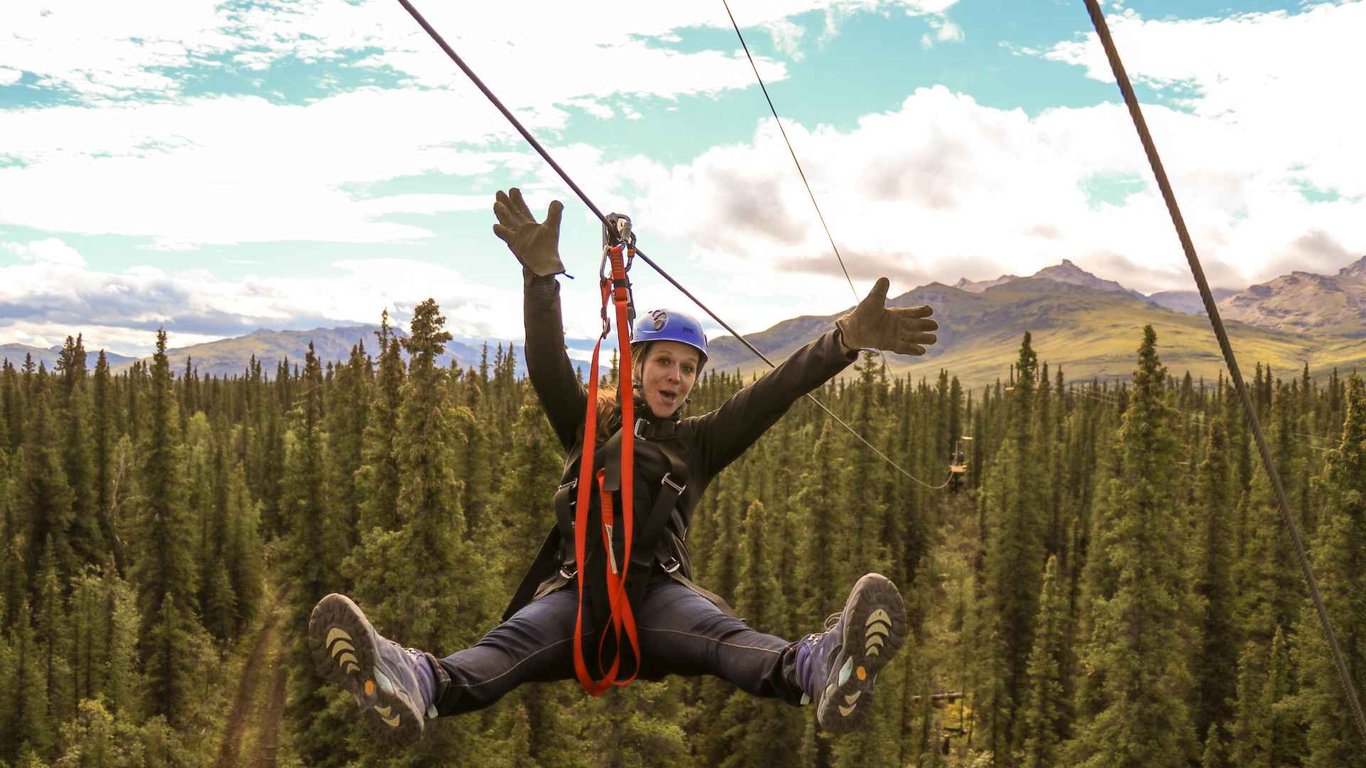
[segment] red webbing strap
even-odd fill
[[[594,449],[596,437],[596,404],[600,338],[593,351],[587,393],[587,407],[583,438],[583,450],[580,461],[574,531],[575,535],[575,561],[578,572],[578,609],[573,639],[575,672],[580,683],[587,694],[595,696],[607,689],[607,684],[600,685],[590,675],[583,659],[582,634],[583,628],[584,584],[587,573],[585,562],[590,490],[593,479],[592,470]]]
[[[636,666],[629,676],[613,683],[623,687],[635,679],[640,663],[639,641],[632,607],[627,597],[626,584],[631,562],[634,533],[634,495],[633,490],[634,468],[634,399],[626,388],[622,397],[622,435],[620,459],[623,539],[624,545],[620,574],[614,579],[612,573],[607,574],[612,596],[610,602],[616,639],[616,660],[613,664],[614,674],[621,656],[621,634],[625,632]],[[632,374],[632,363],[629,333],[630,298],[625,277],[624,258],[624,246],[612,248],[613,280],[613,294],[618,332],[619,356],[619,386],[629,388]],[[611,494],[605,493],[605,506],[611,506]]]
[[[609,331],[606,312],[609,301],[615,305],[619,346],[619,380],[625,383],[631,374],[629,327],[629,294],[626,281],[623,248],[618,246],[608,250],[612,276],[602,280],[604,330],[593,350],[588,387],[583,442],[583,454],[580,460],[575,519],[575,553],[578,570],[578,605],[574,637],[574,661],[576,676],[586,693],[596,697],[613,685],[625,685],[635,678],[639,665],[639,645],[636,625],[625,587],[631,556],[634,517],[633,506],[634,406],[632,397],[622,396],[622,431],[621,450],[624,562],[618,574],[612,543],[612,531],[615,517],[611,492],[603,488],[604,470],[593,472],[596,435],[599,356],[602,341]],[[601,679],[595,679],[588,669],[583,650],[583,621],[586,572],[585,566],[591,492],[595,479],[599,488],[605,555],[608,559],[606,583],[612,626],[616,641],[615,657]],[[624,631],[636,660],[637,670],[624,680],[617,680],[621,654],[621,637]],[[599,670],[604,668],[602,655],[607,633],[604,626],[598,653]]]

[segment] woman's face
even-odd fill
[[[693,347],[674,341],[659,341],[650,344],[642,367],[641,380],[642,395],[655,417],[662,418],[669,417],[682,406],[695,383],[699,367],[700,355]]]

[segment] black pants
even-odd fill
[[[795,643],[755,631],[741,620],[727,615],[707,599],[669,578],[657,578],[648,588],[636,616],[642,660],[640,679],[657,680],[669,675],[714,675],[747,692],[799,704],[802,694],[795,680]],[[450,685],[437,706],[443,716],[486,708],[522,683],[574,679],[573,634],[577,612],[577,589],[570,585],[531,603],[483,637],[475,646],[458,652],[438,661],[450,677]],[[585,657],[591,660],[597,652],[597,636],[586,637]]]

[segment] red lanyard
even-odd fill
[[[622,412],[621,454],[620,458],[622,517],[624,547],[622,563],[616,561],[612,538],[615,521],[612,492],[604,488],[605,468],[593,473],[596,440],[599,355],[602,342],[611,330],[607,315],[609,303],[614,304],[619,348],[619,386],[628,386],[632,372],[629,330],[629,294],[624,261],[625,246],[619,245],[606,249],[612,273],[601,278],[603,331],[594,348],[588,385],[582,456],[580,460],[575,521],[575,553],[578,570],[578,608],[574,636],[574,662],[577,679],[589,695],[598,696],[614,685],[623,686],[631,682],[639,671],[640,655],[636,624],[625,586],[631,560],[634,518],[633,512],[634,402],[629,395],[620,396]],[[590,500],[594,480],[599,488],[604,554],[607,559],[605,575],[612,630],[616,641],[614,658],[601,679],[595,679],[587,668],[583,646],[584,597],[587,572],[585,568]],[[621,664],[623,632],[631,648],[636,667],[626,679],[617,680]],[[598,649],[598,669],[604,669],[603,654],[608,633],[604,626]]]

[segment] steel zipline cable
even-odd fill
[[[607,218],[549,153],[484,83],[414,6],[409,0],[397,0],[403,7],[532,147],[551,167],[595,216],[606,226]],[[761,360],[772,368],[777,366],[754,345],[722,319],[642,251],[635,249],[637,256],[732,335]],[[914,482],[929,490],[937,490],[947,487],[948,479],[941,485],[931,485],[913,475],[871,443],[809,392],[806,397],[886,463]]]
[[[818,203],[815,195],[766,86],[727,0],[722,0],[723,4],[752,70],[765,98],[779,130],[831,247],[851,290],[855,304],[859,303],[860,297],[853,283],[849,272]],[[954,474],[950,471],[941,485],[933,487],[937,490],[947,487]],[[887,363],[886,354],[882,349],[877,351],[885,367]]]
[[[1156,179],[1179,238],[1234,384],[1243,404],[1246,418],[1255,438],[1264,467],[1274,489],[1284,524],[1291,537],[1302,575],[1309,588],[1325,638],[1330,648],[1339,680],[1352,711],[1359,735],[1366,744],[1366,719],[1311,567],[1298,526],[1292,514],[1280,479],[1219,313],[1155,145],[1142,114],[1141,109],[1097,0],[1084,0]]]
[[[855,303],[859,302],[859,297],[846,266],[818,204],[816,198],[779,116],[775,106],[733,14],[727,0],[722,0],[723,4],[768,105],[808,194],[822,226],[854,296]]]

